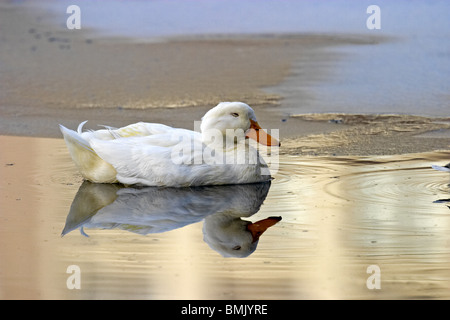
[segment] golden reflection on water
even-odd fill
[[[211,248],[225,257],[234,257],[238,258],[247,257],[255,251],[261,235],[270,227],[280,221],[282,217],[271,217],[258,221],[252,222],[242,219],[253,215],[258,212],[269,190],[271,183],[269,182],[228,186],[210,186],[186,188],[132,187],[127,187],[117,184],[99,184],[85,181],[80,187],[71,206],[62,235],[67,234],[78,227],[83,235],[88,236],[83,228],[114,229],[125,230],[143,235],[166,232],[203,221],[203,239]]]
[[[200,211],[193,210],[190,217],[172,227],[153,233],[142,227],[142,219],[148,220],[149,216],[130,213],[135,220],[121,221],[121,215],[92,215],[109,219],[81,221],[88,222],[83,229],[90,237],[83,236],[78,225],[61,238],[73,202],[82,185],[82,181],[70,159],[62,139],[0,137],[0,142],[4,150],[0,155],[0,298],[5,299],[125,299],[134,298],[157,299],[309,299],[450,298],[450,220],[448,203],[440,200],[449,198],[449,174],[430,169],[431,163],[446,164],[448,153],[433,153],[383,157],[306,157],[280,156],[280,167],[262,204],[254,203],[241,220],[256,222],[271,216],[281,216],[282,220],[269,228],[260,238],[256,249],[244,259],[225,258],[205,242],[204,230],[208,217],[213,217],[204,201]],[[214,197],[213,187],[206,196],[216,200],[211,211],[234,203],[220,200],[226,198],[252,198],[241,190],[226,189],[229,194]],[[68,289],[66,283],[69,275],[66,271],[69,265],[78,265],[81,271],[81,289]],[[380,266],[381,288],[369,290],[366,285],[369,265]],[[161,207],[179,208],[174,193],[158,197]]]

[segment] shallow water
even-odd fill
[[[450,218],[447,200],[450,196],[450,175],[430,169],[431,163],[444,164],[448,162],[448,153],[440,152],[383,157],[314,157],[280,156],[280,168],[271,184],[254,186],[195,188],[190,190],[146,188],[134,189],[108,185],[95,185],[83,183],[70,159],[62,140],[18,137],[0,137],[0,142],[5,151],[0,154],[1,191],[0,218],[0,298],[65,299],[114,299],[313,299],[450,298]],[[269,227],[255,244],[244,227],[247,221],[255,222],[278,215],[282,220]],[[381,288],[369,289],[366,282],[371,275],[366,269],[372,265],[379,266]],[[66,272],[70,265],[79,266],[81,289],[69,289],[67,283],[72,274]],[[233,249],[217,247],[218,239],[233,244]],[[230,253],[242,252],[243,258],[222,256]],[[236,241],[240,241],[240,249],[236,250]]]
[[[83,28],[91,28],[102,36],[123,36],[148,41],[164,37],[189,35],[314,33],[319,34],[350,34],[369,39],[373,36],[385,37],[392,40],[372,45],[347,45],[329,50],[343,58],[326,66],[327,78],[316,81],[313,75],[304,80],[304,70],[324,68],[323,62],[317,66],[300,55],[294,64],[290,78],[269,92],[283,95],[283,113],[292,114],[315,112],[376,113],[395,113],[434,116],[448,116],[448,100],[450,68],[449,51],[449,2],[442,0],[428,1],[390,0],[377,0],[376,4],[380,10],[380,29],[368,29],[366,22],[372,16],[366,12],[374,1],[368,0],[355,2],[347,0],[323,1],[303,1],[293,0],[280,2],[271,0],[259,1],[199,1],[187,3],[183,1],[89,1],[59,1],[50,0],[38,5],[54,12],[56,22],[64,23],[67,16],[60,15],[72,3],[81,7]],[[305,99],[305,89],[309,98]]]

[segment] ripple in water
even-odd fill
[[[351,237],[354,246],[360,246],[368,239],[374,243],[378,241],[386,242],[386,237],[390,237],[388,246],[395,247],[414,246],[413,242],[406,245],[400,237],[404,235],[435,234],[444,230],[450,230],[448,200],[450,196],[450,175],[432,169],[430,164],[446,162],[449,154],[437,152],[428,154],[381,157],[304,157],[283,157],[280,162],[280,171],[275,177],[274,184],[266,203],[269,207],[273,202],[273,210],[283,210],[284,224],[291,223],[301,228],[314,231],[322,229],[322,225],[332,224],[335,228],[348,231],[347,237]],[[319,233],[315,235],[318,239],[323,235]]]
[[[439,207],[437,211],[432,209],[436,207],[430,205],[434,201],[449,194],[449,177],[446,175],[431,169],[430,165],[424,165],[424,159],[415,159],[413,158],[406,162],[402,160],[372,162],[365,166],[361,166],[361,162],[357,165],[350,168],[349,173],[345,172],[334,181],[326,185],[326,191],[333,196],[349,201],[354,201],[357,206],[367,207],[373,205],[379,205],[392,210],[406,209],[429,214],[434,213],[442,213]]]

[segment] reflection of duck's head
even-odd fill
[[[281,220],[281,217],[271,217],[254,223],[241,219],[243,217],[249,217],[258,212],[269,191],[270,185],[270,183],[264,183],[232,186],[236,190],[226,198],[228,203],[226,207],[214,214],[207,216],[204,220],[203,230],[204,236],[204,241],[214,250],[218,252],[225,257],[245,257],[254,252],[257,246],[259,238],[265,230],[276,223]]]
[[[277,222],[281,218],[270,218],[257,223],[242,220],[241,217],[248,217],[258,212],[269,191],[271,182],[241,185],[217,186],[186,188],[159,188],[155,187],[137,188],[128,188],[115,184],[98,184],[85,181],[81,186],[73,202],[62,234],[64,235],[79,227],[84,235],[83,227],[107,229],[117,228],[141,234],[158,233],[175,229],[204,220],[205,241],[214,249],[223,255],[231,256],[225,252],[230,245],[233,253],[239,252],[238,256],[245,256],[253,252],[256,247],[260,234],[271,225]]]
[[[260,237],[266,229],[280,221],[282,217],[271,217],[253,223],[242,219],[231,212],[221,213],[209,216],[205,219],[203,227],[204,237],[204,241],[214,250],[218,252],[225,257],[236,257],[241,258],[246,257],[255,251]]]

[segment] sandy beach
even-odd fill
[[[0,110],[0,134],[48,137],[60,137],[58,123],[74,129],[81,121],[89,120],[87,128],[95,128],[99,125],[121,126],[140,121],[162,123],[173,126],[193,129],[193,122],[200,119],[206,111],[221,101],[244,101],[255,109],[263,126],[269,129],[279,129],[281,139],[289,139],[280,152],[300,154],[392,154],[446,149],[449,143],[449,119],[408,118],[407,113],[397,119],[390,117],[373,119],[362,115],[350,121],[335,120],[333,114],[317,117],[286,113],[283,108],[284,98],[276,89],[287,85],[296,87],[305,100],[311,99],[307,86],[325,79],[335,63],[344,58],[328,49],[340,46],[374,46],[384,41],[393,41],[379,36],[336,35],[316,34],[241,36],[215,36],[172,38],[150,43],[122,38],[101,38],[91,30],[69,30],[64,26],[45,23],[52,14],[45,11],[32,13],[24,8],[3,3],[0,12],[1,45]],[[292,77],[293,65],[302,62],[301,76]],[[417,135],[439,130],[440,136],[425,136],[416,140]],[[308,140],[313,140],[320,148],[314,148]],[[371,141],[372,148],[367,148],[367,140]],[[297,104],[303,104],[301,96]]]
[[[191,299],[310,299],[448,298],[450,278],[448,272],[450,223],[445,202],[448,197],[448,176],[430,169],[431,164],[447,164],[450,145],[450,115],[428,116],[407,111],[387,113],[362,108],[360,113],[329,112],[331,108],[294,112],[291,105],[320,100],[313,89],[315,85],[337,78],[336,66],[349,57],[335,48],[362,46],[372,48],[397,39],[380,35],[313,33],[244,35],[236,34],[181,36],[148,40],[103,36],[90,29],[68,30],[64,24],[51,23],[54,13],[0,0],[0,143],[4,151],[0,153],[0,241],[0,299],[106,299],[110,298]],[[223,260],[202,242],[202,225],[195,224],[165,233],[142,236],[122,230],[91,229],[89,239],[77,231],[60,238],[68,212],[83,180],[71,160],[59,130],[58,124],[74,129],[87,119],[86,129],[97,129],[98,125],[123,126],[140,121],[160,123],[191,130],[205,112],[222,101],[243,101],[252,106],[263,129],[278,129],[281,141],[280,166],[263,207],[251,220],[282,214],[284,219],[264,235],[255,253],[248,260]],[[84,291],[67,291],[65,267],[78,263],[84,271]],[[383,291],[367,291],[365,267],[379,263],[384,273]],[[295,98],[286,94],[295,90]]]

